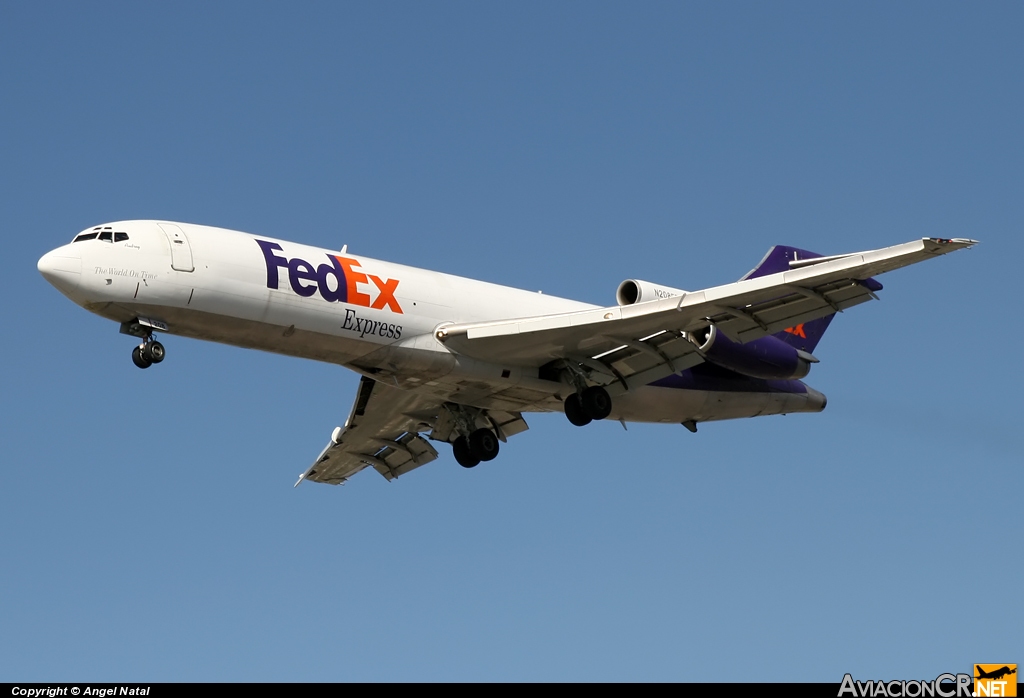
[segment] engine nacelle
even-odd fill
[[[622,282],[618,287],[616,293],[616,300],[619,306],[631,305],[652,300],[656,300],[685,295],[687,291],[651,283],[646,281],[630,279]]]
[[[720,366],[750,377],[765,379],[800,379],[808,374],[812,363],[818,363],[817,359],[809,353],[797,349],[773,336],[767,336],[742,344],[734,342],[717,329],[713,324],[707,327],[687,334],[687,338],[697,346],[709,361]]]

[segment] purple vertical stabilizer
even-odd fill
[[[778,245],[771,248],[757,266],[745,275],[741,280],[760,277],[790,270],[790,261],[818,258],[824,255],[793,247]],[[824,317],[798,325],[775,334],[774,337],[802,351],[813,352],[834,317],[834,313]],[[882,290],[882,285],[872,278],[859,282],[872,291]]]

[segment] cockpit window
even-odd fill
[[[89,240],[97,239],[108,242],[121,242],[129,240],[129,235],[124,232],[113,232],[108,229],[101,231],[97,228],[94,228],[93,231],[80,234],[73,239],[73,242],[79,242]]]

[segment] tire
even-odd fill
[[[489,429],[482,428],[473,432],[469,438],[469,444],[470,452],[481,461],[491,461],[498,455],[500,444],[494,432]]]
[[[135,347],[132,352],[132,362],[139,368],[144,369],[150,367],[151,363],[143,354],[141,347]]]
[[[453,443],[453,454],[457,462],[464,468],[472,468],[479,464],[480,460],[472,454],[468,441],[465,437],[459,437]]]
[[[582,404],[582,408],[584,413],[593,420],[602,420],[608,417],[611,412],[612,406],[612,401],[607,391],[603,387],[593,386],[585,389],[580,397]]]
[[[142,353],[144,357],[154,364],[162,362],[164,359],[166,354],[164,346],[159,341],[153,341],[146,344]]]
[[[593,420],[584,412],[582,403],[579,394],[573,393],[565,400],[564,409],[567,419],[574,425],[580,427],[585,426]]]

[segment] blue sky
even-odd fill
[[[979,662],[1024,662],[1021,605],[1021,319],[1018,311],[1024,192],[1024,11],[1019,4],[621,3],[40,3],[0,6],[0,170],[7,284],[3,304],[0,506],[0,680],[811,680],[929,678]],[[167,336],[168,360],[156,370],[138,371],[116,326],[73,306],[36,273],[36,259],[89,225],[128,218],[165,218],[238,229],[605,304],[625,277],[694,289],[739,279],[776,242],[834,254],[931,236],[980,238],[973,249],[884,276],[883,300],[847,311],[832,324],[808,382],[830,397],[825,413],[702,425],[696,436],[677,426],[599,424],[576,430],[560,415],[535,416],[494,462],[466,472],[447,456],[391,484],[370,471],[341,488],[292,484],[348,413],[358,379],[342,368]]]

